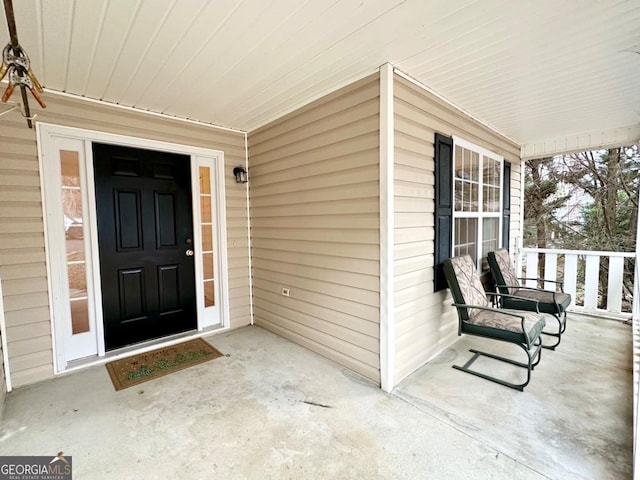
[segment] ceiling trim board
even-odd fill
[[[547,139],[523,145],[521,148],[521,156],[523,160],[528,159],[540,158],[599,149],[614,148],[632,144],[640,141],[640,123],[639,125],[623,127],[574,135],[551,139]]]
[[[227,127],[190,119],[165,114],[113,103],[59,91],[46,88],[43,90],[49,95],[53,95],[68,98],[102,106],[118,108],[132,112],[139,113],[192,124],[205,127],[237,133],[245,135],[248,133],[244,130]],[[2,83],[7,83],[3,81]]]
[[[405,73],[397,68],[394,68],[394,72],[404,79],[425,90],[438,98],[453,108],[479,123],[493,132],[508,140],[518,147],[522,147],[520,143],[474,115],[463,109],[429,87]]]

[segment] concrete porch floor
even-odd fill
[[[524,394],[452,369],[451,364],[467,361],[469,348],[513,348],[467,336],[404,381],[392,394],[385,394],[377,386],[330,361],[256,326],[207,338],[227,356],[115,393],[104,365],[17,390],[8,394],[0,436],[0,455],[73,455],[74,479],[114,478],[329,479],[347,478],[468,479],[631,479],[632,465],[632,356],[631,327],[621,323],[573,315],[558,351],[543,351],[543,358]]]

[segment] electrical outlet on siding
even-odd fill
[[[284,296],[289,297],[290,295],[290,289],[288,288],[284,288],[283,286],[281,293]]]

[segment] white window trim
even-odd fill
[[[482,220],[486,218],[498,218],[498,248],[502,247],[502,239],[504,199],[504,157],[497,154],[489,150],[457,136],[453,136],[452,168],[451,189],[454,198],[452,208],[452,229],[451,236],[452,240],[451,251],[455,255],[456,224],[455,220],[461,218],[478,218],[478,225],[476,247],[477,268],[481,269],[483,229],[483,224]],[[479,154],[480,162],[480,171],[481,173],[484,165],[484,156],[500,162],[500,174],[499,183],[500,187],[499,202],[499,207],[497,212],[486,212],[482,211],[474,212],[457,212],[455,206],[455,158],[457,146],[467,149]],[[479,210],[483,205],[483,183],[480,176],[478,196],[478,200]]]

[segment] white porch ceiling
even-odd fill
[[[581,140],[599,144],[640,136],[640,0],[272,0],[13,0],[19,37],[43,85],[48,89],[245,131],[250,131],[389,62],[438,94],[533,152],[567,149]],[[2,18],[0,38],[9,38]]]

